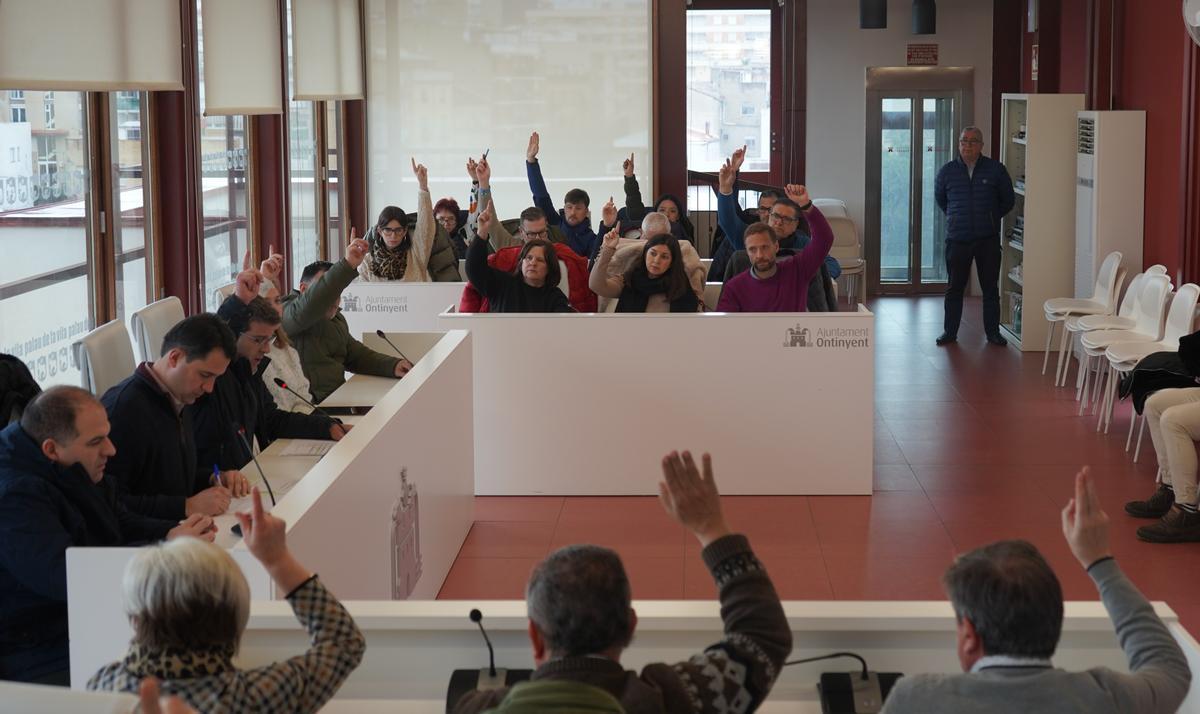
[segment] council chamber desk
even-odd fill
[[[474,347],[474,411],[476,495],[651,495],[656,493],[661,455],[672,449],[712,453],[723,493],[733,495],[868,495],[872,492],[874,403],[874,315],[862,307],[856,312],[821,313],[577,314],[442,314],[443,328],[470,330]]]

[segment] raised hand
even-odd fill
[[[350,240],[345,253],[345,259],[351,266],[357,269],[364,259],[369,250],[369,244],[365,240],[356,237],[356,232],[354,228],[351,228]]]
[[[615,226],[604,236],[602,246],[604,249],[616,250],[619,245],[620,239],[619,227]]]
[[[625,177],[630,177],[634,176],[635,169],[634,160],[634,153],[631,153],[629,159],[623,161],[623,172]]]
[[[724,518],[719,495],[714,481],[711,458],[706,452],[702,457],[703,477],[697,467],[690,452],[684,451],[681,455],[673,451],[662,459],[663,480],[659,484],[660,501],[669,515],[693,533],[704,547],[731,532]]]
[[[192,537],[209,542],[215,541],[216,528],[210,516],[197,513],[189,516],[177,526],[169,530],[166,536],[167,540],[183,537]]]
[[[251,554],[259,560],[280,589],[286,592],[290,592],[308,580],[311,574],[297,562],[288,549],[286,542],[286,525],[284,521],[264,511],[260,491],[256,487],[251,494],[251,513],[240,512],[235,514],[241,528],[243,540]]]
[[[481,188],[489,188],[491,175],[490,164],[486,158],[481,158],[477,165],[477,169],[476,170],[479,183]]]
[[[242,269],[247,270],[252,267],[251,252],[249,246],[244,253],[242,263]]]
[[[487,206],[483,209],[478,216],[476,231],[479,238],[486,239],[488,235],[493,219],[493,202],[489,200]]]
[[[618,222],[618,211],[615,205],[613,197],[610,196],[608,202],[603,206],[602,213],[602,221],[604,226],[616,227]]]
[[[284,264],[284,259],[282,255],[275,252],[273,243],[270,247],[270,253],[268,258],[261,263],[259,269],[264,279],[269,280],[278,288],[279,286],[278,279],[282,272]]]
[[[540,146],[540,140],[538,132],[534,131],[531,135],[528,143],[526,156],[528,164],[536,162]]]
[[[730,158],[731,165],[734,171],[739,171],[744,161],[747,149],[745,145],[744,145],[733,152]]]
[[[718,191],[723,195],[728,195],[733,193],[736,171],[733,167],[731,162],[728,158],[720,168],[718,174]]]
[[[785,187],[785,193],[788,198],[796,203],[803,208],[810,207],[811,199],[806,186],[798,184],[787,184]]]
[[[1075,495],[1062,511],[1062,524],[1064,535],[1073,554],[1085,569],[1097,561],[1111,555],[1109,543],[1109,518],[1102,508],[1088,469],[1085,465],[1075,476]]]
[[[473,157],[469,157],[466,164],[466,169],[469,176],[473,181],[478,180],[477,173],[477,164]]]
[[[413,157],[412,160],[412,168],[417,179],[419,190],[424,191],[428,191],[428,169],[422,164],[418,164]]]
[[[264,277],[259,270],[251,268],[244,270],[237,275],[236,282],[235,293],[240,301],[248,305],[254,298],[258,296]]]

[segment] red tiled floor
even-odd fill
[[[1149,598],[1168,602],[1192,631],[1200,631],[1200,592],[1190,574],[1200,570],[1200,544],[1165,546],[1138,542],[1134,531],[1145,522],[1123,514],[1123,502],[1152,493],[1156,464],[1147,438],[1138,465],[1124,449],[1129,408],[1120,404],[1108,435],[1096,433],[1094,415],[1078,416],[1073,386],[1056,390],[1041,372],[1041,354],[989,347],[983,340],[978,300],[967,301],[959,344],[939,349],[933,339],[941,332],[942,298],[882,298],[871,305],[877,316],[874,435],[874,495],[870,497],[723,497],[723,505],[731,525],[749,537],[785,599],[944,599],[939,578],[956,553],[1001,539],[1022,538],[1036,544],[1056,571],[1068,599],[1097,600],[1096,590],[1062,537],[1060,512],[1073,490],[1073,476],[1080,466],[1088,464],[1111,523],[1112,550],[1127,573]],[[570,543],[591,542],[615,548],[625,562],[636,598],[715,598],[716,591],[694,538],[668,518],[654,497],[480,497],[476,499],[476,522],[439,596],[445,598],[521,598],[528,571],[549,549]]]

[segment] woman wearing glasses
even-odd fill
[[[448,237],[438,233],[428,186],[428,174],[426,166],[417,164],[413,158],[412,165],[418,181],[418,208],[416,224],[410,233],[405,212],[396,206],[387,206],[381,212],[376,223],[365,236],[369,247],[368,254],[358,268],[360,277],[365,281],[404,281],[409,282],[460,281],[455,251]]]

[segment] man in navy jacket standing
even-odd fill
[[[974,126],[963,129],[959,141],[959,156],[939,169],[935,185],[935,201],[947,217],[946,256],[949,280],[945,295],[944,333],[935,341],[940,345],[956,342],[962,311],[963,294],[968,281],[971,263],[974,259],[983,295],[983,319],[987,342],[1002,347],[1008,343],[999,333],[999,275],[1001,263],[1001,247],[999,236],[1002,218],[1013,209],[1015,201],[1014,191],[1007,169],[999,161],[982,155],[983,139],[982,131]]]

